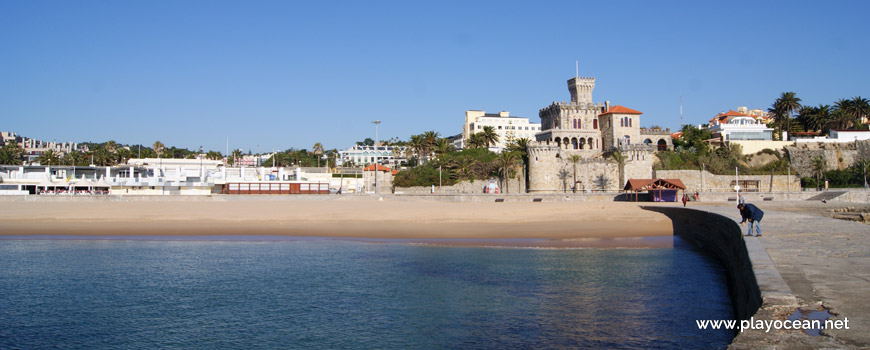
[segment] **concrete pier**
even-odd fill
[[[851,206],[867,208],[867,204],[841,202],[824,204],[820,202],[763,202],[755,204],[766,213],[762,222],[763,237],[744,237],[745,244],[762,298],[762,304],[752,317],[757,320],[786,320],[797,308],[812,309],[828,308],[833,320],[848,320],[849,329],[833,330],[822,330],[822,336],[809,336],[798,330],[747,330],[737,335],[730,348],[735,349],[866,348],[870,347],[870,261],[870,225],[862,223],[829,218],[832,209]],[[741,219],[735,203],[692,204],[688,208],[720,215],[739,223]],[[746,227],[739,227],[745,234]]]

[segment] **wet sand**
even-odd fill
[[[392,239],[406,239],[428,244],[487,245],[498,241],[524,239],[519,245],[535,242],[532,246],[549,247],[596,246],[624,246],[633,237],[672,236],[671,220],[661,214],[644,210],[634,203],[572,203],[562,202],[528,203],[493,203],[410,201],[338,200],[292,200],[219,201],[162,200],[154,201],[0,201],[0,235],[13,236],[51,235],[78,236],[130,236],[265,235]]]

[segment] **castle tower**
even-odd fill
[[[568,86],[571,97],[571,104],[577,104],[581,103],[586,104],[592,104],[592,95],[595,85],[595,77],[575,77],[568,80]]]
[[[527,147],[529,155],[529,185],[528,192],[555,192],[559,190],[558,172],[562,163],[557,156],[559,153],[559,147],[532,141]]]

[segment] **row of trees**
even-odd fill
[[[790,132],[809,131],[825,134],[831,129],[854,129],[863,130],[869,127],[862,122],[870,115],[870,100],[857,96],[850,99],[840,99],[832,105],[822,104],[815,106],[805,106],[801,104],[802,100],[793,92],[784,92],[774,102],[768,110],[774,117],[774,128],[778,137],[784,129]]]
[[[448,139],[440,138],[438,132],[428,131],[418,135],[412,135],[406,145],[410,163],[421,164],[407,170],[399,171],[394,180],[394,185],[399,187],[420,186],[427,186],[440,183],[449,186],[457,182],[498,177],[502,182],[502,187],[505,192],[510,192],[507,179],[517,179],[522,174],[527,174],[528,155],[527,146],[530,141],[524,138],[511,141],[506,149],[497,154],[488,150],[489,146],[499,143],[499,135],[490,127],[485,127],[482,131],[474,134],[466,141],[467,148],[459,152],[452,146]]]

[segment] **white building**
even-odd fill
[[[377,147],[373,146],[357,145],[339,152],[341,164],[345,165],[351,161],[356,166],[374,164],[377,157],[378,163],[393,167],[395,167],[407,162],[406,155],[407,146],[386,146],[382,145]]]
[[[746,114],[732,111],[729,112],[719,115],[711,119],[711,123],[710,130],[713,134],[714,138],[719,138],[722,142],[735,141],[772,141],[773,129],[768,127],[758,119]]]
[[[831,129],[830,132],[830,139],[835,139],[839,142],[848,142],[870,140],[870,131],[866,130],[835,130]]]
[[[484,127],[491,126],[498,135],[500,140],[494,145],[490,149],[499,152],[507,146],[513,140],[524,138],[531,140],[535,140],[535,134],[541,131],[541,123],[530,123],[528,118],[510,116],[508,111],[503,111],[497,114],[488,114],[483,111],[477,110],[467,110],[465,116],[461,144],[463,148],[467,147],[466,143],[472,134],[483,131]]]

